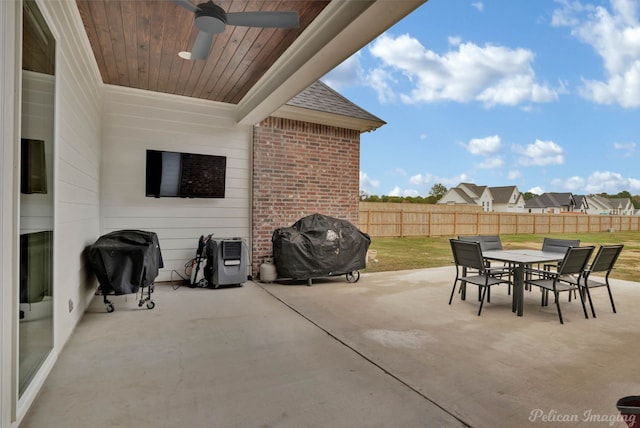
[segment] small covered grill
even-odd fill
[[[109,233],[100,237],[88,250],[88,261],[100,284],[97,294],[102,295],[107,312],[114,312],[114,305],[107,299],[107,295],[113,295],[136,294],[142,287],[141,297],[139,304],[140,308],[145,302],[148,309],[153,309],[155,303],[150,299],[154,281],[158,274],[159,269],[163,267],[163,261],[156,233],[138,230],[122,230]],[[144,296],[144,288],[147,288],[147,297]]]

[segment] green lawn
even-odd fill
[[[436,267],[452,265],[452,258],[449,237],[437,237],[435,238],[373,238],[369,249],[377,251],[377,263],[370,262],[364,272],[373,272],[403,270]],[[637,273],[640,268],[640,232],[603,232],[597,233],[550,235],[545,235],[549,237],[568,239],[580,239],[582,245],[624,244],[625,246],[611,276],[613,278],[640,282],[640,277]],[[504,249],[531,248],[541,248],[544,235],[500,235]]]

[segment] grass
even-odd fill
[[[452,265],[452,257],[449,241],[450,237],[432,237],[430,238],[373,238],[369,249],[377,251],[377,263],[369,262],[367,268],[362,272],[375,272],[405,270],[438,267]],[[602,232],[598,233],[546,235],[555,238],[572,239],[580,239],[582,245],[624,244],[625,246],[610,277],[618,279],[633,281],[640,281],[638,274],[640,267],[640,232]],[[500,235],[504,249],[533,248],[541,248],[544,235]]]

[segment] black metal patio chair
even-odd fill
[[[568,247],[564,257],[555,271],[529,268],[525,269],[525,283],[531,286],[535,286],[540,288],[542,292],[542,306],[547,306],[549,291],[553,292],[558,315],[561,324],[564,323],[560,306],[559,297],[559,293],[565,291],[570,292],[574,290],[580,290],[581,282],[584,277],[584,271],[589,259],[595,248],[594,246],[584,246],[582,247]],[[583,293],[579,293],[585,318],[588,318]],[[571,278],[572,274],[576,278],[575,282],[564,281],[563,279]]]
[[[501,250],[503,249],[502,243],[499,235],[458,235],[458,240],[469,242],[479,242],[482,251]],[[511,286],[512,280],[510,277],[512,271],[511,269],[501,274],[504,275],[509,276],[508,289],[508,294],[511,295]],[[485,264],[487,267],[491,267],[491,262],[485,258]],[[487,301],[490,302],[490,288],[487,295]],[[507,267],[512,268],[512,265]],[[480,299],[480,292],[479,297]]]
[[[451,238],[450,242],[456,268],[456,274],[449,302],[451,305],[455,292],[456,286],[459,282],[461,285],[470,283],[478,286],[480,295],[480,306],[478,312],[478,316],[480,316],[486,296],[488,295],[488,291],[492,286],[504,283],[509,283],[509,276],[503,277],[504,274],[509,271],[509,267],[488,267],[485,262],[482,252],[481,246],[479,242],[469,242]],[[473,272],[469,273],[470,268]]]
[[[542,246],[541,250],[551,252],[565,253],[568,247],[576,247],[580,246],[580,240],[574,239],[566,239],[552,238],[544,237]],[[544,270],[558,269],[559,263],[552,264],[548,263],[543,265]],[[569,301],[571,297],[571,294],[569,294]]]
[[[609,282],[609,276],[614,267],[617,260],[624,246],[621,244],[616,245],[604,245],[600,246],[589,268],[584,270],[583,277],[581,282],[574,276],[562,280],[573,283],[580,286],[579,291],[585,294],[588,300],[592,315],[595,319],[596,316],[591,295],[590,290],[594,288],[606,287],[611,305],[613,313],[616,313],[614,301]],[[603,280],[597,279],[590,275],[593,273],[605,273]]]

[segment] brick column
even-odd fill
[[[357,226],[359,217],[359,177],[360,131],[279,118],[269,117],[254,128],[253,145],[253,207],[252,227],[253,231],[252,274],[258,279],[259,266],[268,257],[272,256],[272,234],[275,229],[290,226],[299,219],[311,214],[318,213],[350,221]]]

